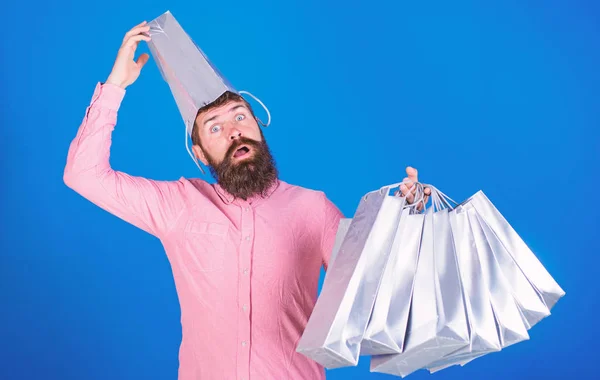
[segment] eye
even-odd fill
[[[239,121],[237,122],[241,121],[245,119],[245,115],[241,114],[240,114],[238,115],[237,115],[235,119],[237,120],[235,121]]]
[[[221,126],[219,125],[214,125],[210,128],[210,132],[213,133],[215,133],[219,131],[221,128]]]

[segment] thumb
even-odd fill
[[[137,62],[136,62],[139,68],[142,69],[144,65],[148,62],[149,58],[149,56],[147,53],[143,53],[138,57]]]
[[[410,166],[409,165],[406,169],[406,173],[409,179],[414,182],[418,182],[418,170]]]

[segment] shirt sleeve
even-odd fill
[[[151,234],[160,238],[162,232],[167,230],[183,208],[184,203],[182,197],[184,185],[183,181],[158,181],[130,175],[112,169],[109,161],[112,132],[116,124],[118,111],[125,94],[125,89],[111,84],[98,83],[90,104],[87,108],[84,118],[69,148],[63,178],[66,185],[85,198],[101,208]]]
[[[324,202],[323,208],[324,212],[323,222],[323,230],[321,242],[321,246],[324,269],[328,269],[329,262],[335,242],[338,227],[340,221],[344,216],[337,206],[333,203],[323,194]]]

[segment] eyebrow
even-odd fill
[[[241,104],[237,104],[239,105],[234,106],[227,111],[227,113],[231,112],[240,108],[247,108],[243,105]],[[206,124],[216,119],[216,118],[221,115],[216,115],[204,121],[203,125],[206,126]]]

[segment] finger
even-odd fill
[[[147,22],[145,21],[144,21],[130,29],[126,34],[132,35],[130,34],[135,34],[135,31],[140,28],[143,27],[147,26]]]
[[[409,194],[415,195],[416,193],[417,187],[416,185],[410,178],[406,177],[403,179],[403,183],[406,185],[407,191],[406,189],[406,193],[411,193]]]
[[[145,24],[144,25],[140,25],[135,27],[126,33],[123,40],[125,41],[132,36],[142,33],[147,32],[150,30],[150,26]]]
[[[424,192],[424,197],[423,204],[425,205],[427,204],[429,199],[431,195],[431,188],[427,187],[426,186],[423,192]]]
[[[412,183],[408,178],[404,178],[402,181],[400,188],[401,188],[403,195],[407,195],[410,191],[411,185],[412,187]]]
[[[131,35],[134,31],[136,29],[147,24],[147,23],[148,22],[144,21],[139,24],[131,28],[126,34],[127,35]]]
[[[407,179],[406,178],[403,184],[402,184],[400,188],[408,203],[412,203],[414,200],[414,194],[411,190],[412,182],[411,182]]]
[[[406,168],[406,172],[409,179],[414,182],[418,182],[418,170],[414,168],[409,166]]]
[[[149,55],[146,53],[142,53],[138,58],[136,63],[140,69],[147,63],[149,59]]]
[[[137,47],[138,43],[143,40],[148,42],[152,38],[141,34],[139,34],[131,37],[127,40],[124,46],[129,47]]]
[[[422,199],[417,206],[417,210],[422,210],[428,202],[429,199],[431,195],[431,188],[427,187],[425,187],[423,191],[423,197]]]
[[[145,26],[138,27],[127,33],[125,39],[127,39],[133,36],[141,34],[148,35],[149,33],[150,27],[149,25],[145,25]]]
[[[400,187],[400,192],[402,196],[406,196],[406,195],[408,192],[409,191],[407,186],[403,184]]]
[[[412,203],[416,199],[416,195],[417,187],[415,183],[409,178],[405,178],[405,182],[408,188],[408,198]]]

